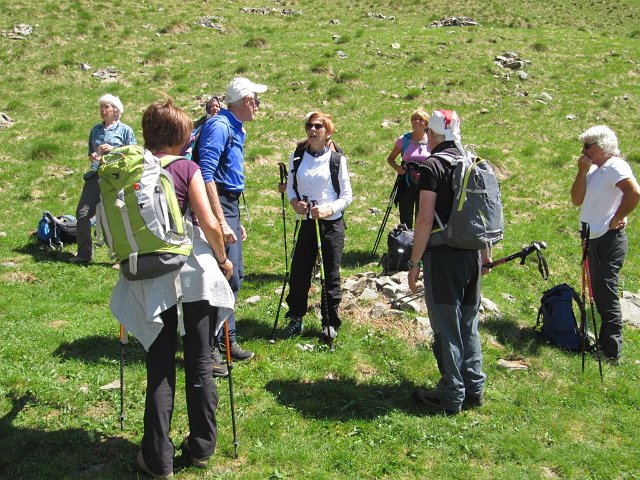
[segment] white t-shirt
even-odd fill
[[[590,238],[599,238],[608,231],[610,222],[621,202],[623,194],[616,184],[622,180],[633,177],[633,173],[628,163],[620,157],[611,157],[600,167],[592,165],[587,175],[586,182],[586,192],[580,215],[580,221],[589,223],[590,229]]]

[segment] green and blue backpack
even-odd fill
[[[139,280],[153,278],[172,271],[178,271],[187,260],[192,250],[192,240],[177,200],[172,177],[164,168],[172,162],[183,157],[166,156],[159,159],[139,145],[127,145],[116,149],[104,156],[98,170],[101,201],[97,210],[97,230],[103,234],[110,251],[110,255],[120,263],[122,275],[131,280]]]

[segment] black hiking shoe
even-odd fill
[[[212,375],[215,377],[226,377],[228,374],[228,370],[226,362],[223,358],[220,350],[218,345],[214,345],[211,352],[212,362]]]
[[[187,435],[183,440],[181,446],[182,452],[184,457],[189,459],[190,463],[194,466],[200,468],[204,468],[208,466],[209,457],[205,458],[197,458],[191,455],[191,451],[188,443],[189,435]]]
[[[477,408],[484,404],[484,397],[483,393],[478,394],[480,395],[475,395],[467,394],[464,399],[462,406],[462,410],[467,410]]]
[[[447,416],[458,415],[459,411],[450,410],[444,407],[444,406],[440,401],[435,390],[422,388],[418,388],[413,391],[412,396],[415,401],[427,407],[431,410],[438,413],[442,413]]]
[[[254,356],[254,352],[248,350],[244,350],[237,341],[232,341],[230,345],[231,356],[234,360],[239,361],[248,360]],[[226,355],[226,345],[223,343],[221,343],[219,349],[220,347],[220,352],[224,355]]]
[[[303,330],[303,321],[301,317],[290,316],[288,325],[284,328],[283,333],[283,338],[289,338],[295,335],[301,335]]]

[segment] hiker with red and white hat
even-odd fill
[[[410,290],[416,294],[419,271],[422,262],[425,299],[434,336],[433,349],[441,377],[434,389],[418,388],[413,392],[414,399],[434,411],[451,415],[459,413],[461,409],[477,407],[483,403],[485,375],[482,369],[482,355],[478,327],[478,314],[480,303],[480,278],[482,273],[481,265],[490,261],[490,253],[486,250],[467,250],[454,248],[447,245],[429,246],[429,239],[433,228],[438,226],[434,220],[436,213],[445,226],[449,218],[454,197],[452,183],[453,163],[441,157],[461,157],[467,154],[461,143],[460,119],[454,110],[435,110],[428,121],[427,139],[431,155],[420,168],[420,206],[416,221],[413,247],[409,267],[408,279]]]

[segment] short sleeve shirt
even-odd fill
[[[419,189],[433,192],[437,195],[436,199],[435,212],[438,216],[444,225],[448,222],[454,197],[454,192],[452,186],[452,176],[454,168],[448,161],[438,157],[438,152],[448,151],[446,153],[460,154],[455,145],[455,143],[446,141],[434,148],[431,156],[427,158],[424,164],[420,166],[420,178]],[[439,228],[438,224],[434,221],[433,228]]]

